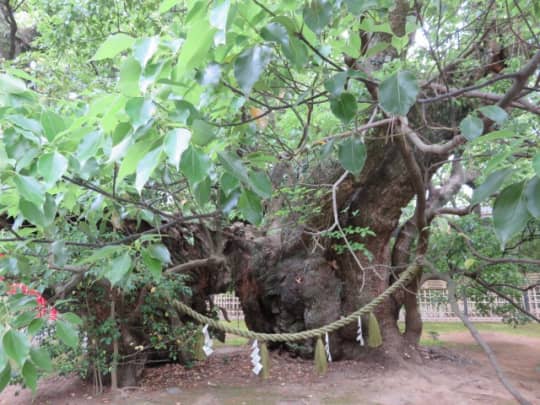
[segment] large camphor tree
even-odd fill
[[[112,9],[102,2],[62,9],[60,2],[30,1],[39,20],[36,50],[11,64],[0,78],[0,227],[3,276],[39,286],[51,303],[79,314],[92,351],[96,336],[111,336],[100,344],[115,367],[125,368],[173,353],[183,359],[188,318],[174,309],[172,301],[179,298],[203,313],[215,312],[209,296],[232,289],[240,298],[249,329],[264,332],[295,332],[324,325],[361,307],[389,287],[410,264],[422,266],[425,272],[376,309],[384,345],[374,353],[395,360],[413,357],[423,327],[415,293],[426,278],[460,279],[464,277],[491,285],[482,276],[490,261],[473,247],[483,241],[471,239],[452,217],[477,215],[494,200],[492,228],[503,250],[508,242],[534,234],[540,214],[539,102],[540,12],[536,1],[439,2],[401,1],[174,1],[150,2],[137,13],[131,1]],[[435,224],[466,239],[472,253],[442,274],[429,258],[430,232]],[[360,358],[371,351],[356,342],[356,324],[330,335],[333,359]],[[287,347],[305,355],[312,355],[312,341]],[[515,259],[532,272],[538,264],[538,256]],[[75,336],[67,317],[60,337]],[[400,310],[405,314],[405,332],[397,328]],[[136,377],[126,370],[124,383]],[[97,328],[107,320],[110,329]],[[38,57],[38,67],[27,63]]]

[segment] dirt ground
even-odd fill
[[[314,374],[312,362],[291,358],[287,355],[272,354],[270,379],[264,381],[250,373],[249,348],[222,347],[206,361],[188,370],[177,364],[146,370],[141,387],[123,390],[116,394],[93,395],[92,387],[75,378],[55,377],[41,381],[35,403],[61,405],[117,404],[126,405],[160,404],[205,405],[327,404],[434,405],[480,404],[499,405],[515,403],[496,378],[483,353],[467,333],[441,334],[440,340],[451,350],[425,351],[424,365],[409,362],[405,368],[385,367],[379,364],[352,362],[331,363],[327,374],[321,377]],[[482,333],[494,350],[502,366],[514,384],[534,404],[540,404],[540,336],[536,338],[497,333]],[[0,395],[0,405],[32,404],[30,391],[11,386]]]

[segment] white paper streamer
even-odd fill
[[[361,317],[358,317],[358,325],[357,336],[356,340],[359,342],[360,346],[364,346],[365,343],[364,343],[362,327],[362,321]]]
[[[202,330],[204,337],[203,351],[207,357],[211,355],[213,352],[213,342],[209,334],[208,329],[208,324],[206,324],[203,328]]]
[[[251,347],[252,348],[251,357],[251,362],[253,366],[254,366],[252,370],[255,375],[259,374],[263,367],[262,363],[261,362],[260,351],[257,340],[254,340],[254,341]]]
[[[331,362],[332,362],[332,359],[330,351],[330,346],[329,337],[328,333],[325,333],[325,349],[328,361]]]

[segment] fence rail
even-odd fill
[[[456,321],[460,319],[454,315],[447,300],[447,289],[421,289],[418,294],[419,305],[423,320],[428,321]],[[488,322],[501,320],[501,316],[497,314],[496,307],[509,304],[499,297],[491,296],[492,300],[486,300],[478,302],[467,299],[458,301],[461,310],[468,315],[470,320]],[[239,299],[234,294],[219,294],[213,296],[214,305],[218,306],[226,310],[227,315],[230,320],[240,320],[244,319],[243,313]],[[523,293],[521,304],[524,308],[535,316],[540,317],[540,286]]]

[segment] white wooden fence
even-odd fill
[[[459,320],[453,313],[447,300],[447,290],[438,288],[436,289],[423,289],[419,291],[418,296],[422,318],[426,321],[455,321]],[[508,304],[506,301],[498,297],[493,297],[493,302],[475,302],[471,300],[461,300],[458,302],[462,311],[466,313],[471,320],[476,321],[501,321],[501,316],[497,315],[495,308],[500,305]],[[212,296],[214,304],[225,309],[230,320],[234,320],[243,319],[243,314],[239,300],[234,294],[220,294]],[[540,317],[540,286],[525,292],[521,301],[521,305],[532,314]],[[488,308],[487,313],[479,310],[479,304]]]

